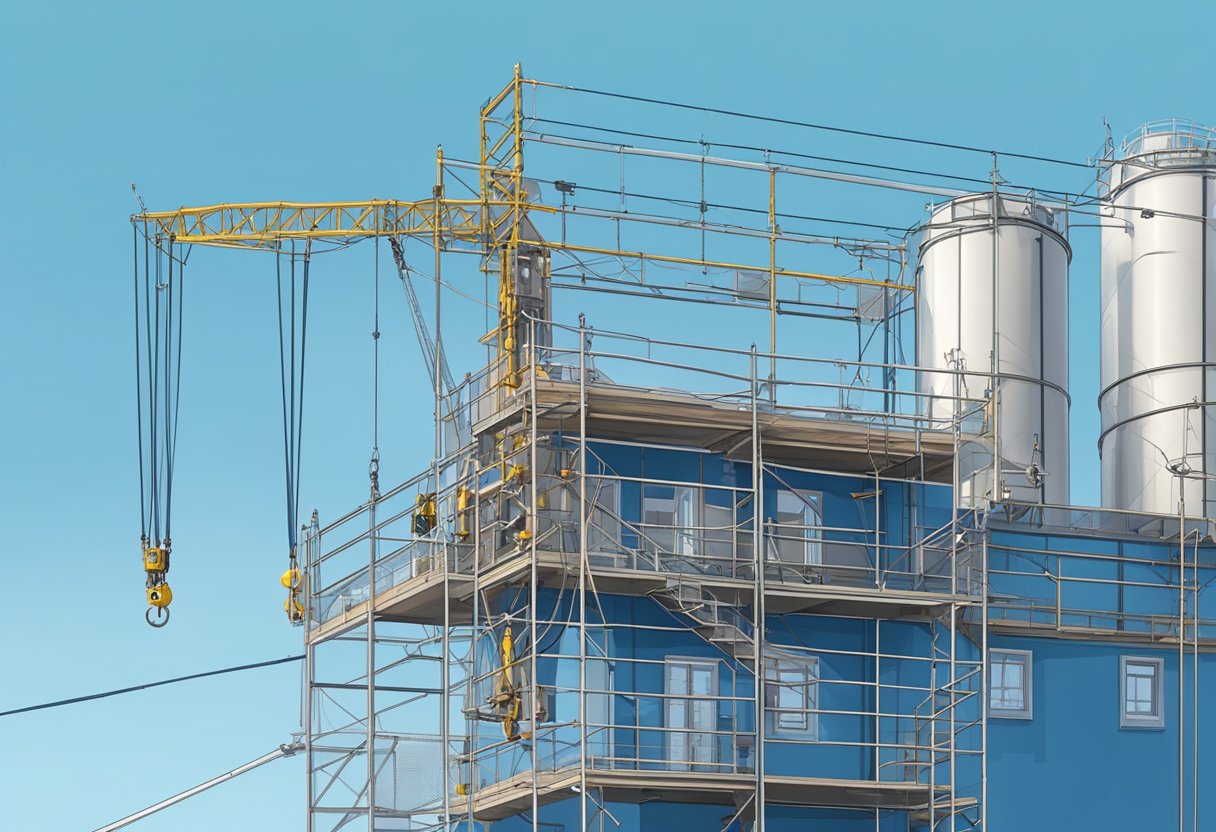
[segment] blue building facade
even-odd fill
[[[1158,828],[1167,817],[1195,823],[1208,727],[1197,707],[1213,678],[1202,590],[1216,574],[1206,525],[1176,518],[1011,503],[957,508],[948,481],[812,467],[816,456],[772,447],[773,461],[709,448],[573,434],[560,424],[525,438],[504,430],[477,453],[387,495],[406,506],[377,527],[382,541],[394,540],[390,524],[412,524],[407,536],[377,552],[374,587],[364,566],[313,594],[315,652],[339,632],[363,632],[369,594],[376,597],[376,631],[423,632],[402,641],[441,643],[450,663],[427,687],[402,687],[447,709],[448,764],[426,751],[443,778],[417,806],[376,804],[403,829],[420,828],[419,813],[468,829],[771,829],[896,830]],[[419,741],[421,716],[397,733],[385,729],[377,782],[389,793],[410,769],[399,744]],[[315,579],[348,545],[321,546],[316,534],[310,564]]]

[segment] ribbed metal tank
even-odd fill
[[[1106,192],[1101,231],[1101,432],[1099,441],[1103,506],[1171,515],[1178,512],[1184,482],[1187,514],[1213,517],[1216,486],[1207,478],[1216,472],[1216,388],[1216,233],[1212,220],[1216,196],[1216,137],[1212,129],[1177,120],[1144,125],[1106,158],[1102,173]]]
[[[961,196],[936,208],[922,231],[919,253],[917,308],[917,364],[925,368],[963,371],[956,375],[921,371],[918,384],[932,422],[942,428],[954,417],[958,397],[989,401],[963,422],[963,443],[960,449],[960,505],[1003,499],[1066,505],[1069,496],[1068,271],[1071,253],[1061,215],[1025,196],[998,195],[995,230],[992,193]],[[994,438],[997,434],[1001,463],[993,471]],[[994,361],[999,392],[992,404]]]

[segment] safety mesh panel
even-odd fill
[[[442,803],[443,789],[443,762],[442,745],[438,738],[396,738],[388,748],[377,748],[376,804],[378,808],[406,812],[438,807]],[[378,745],[385,743],[384,739],[378,739]]]

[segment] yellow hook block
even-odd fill
[[[167,583],[163,583],[156,586],[148,587],[146,591],[147,602],[151,607],[163,608],[167,607],[171,602],[173,597],[171,589]]]
[[[295,624],[303,621],[305,610],[297,595],[293,595],[284,601],[284,609],[291,623]]]

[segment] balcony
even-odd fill
[[[501,473],[496,469],[481,479],[479,509],[456,510],[456,464],[443,467],[436,505],[443,522],[421,534],[414,525],[419,493],[429,493],[425,474],[390,491],[377,502],[374,532],[368,504],[310,535],[307,541],[312,625],[326,633],[352,626],[366,616],[373,539],[376,551],[374,578],[378,616],[394,620],[441,623],[446,599],[449,624],[471,623],[474,584],[483,588],[530,575],[533,547],[540,579],[577,575],[580,547],[578,474],[560,474],[561,454],[552,446],[537,478],[536,522],[526,523],[531,498],[521,492],[510,499],[499,499]],[[941,529],[922,529],[910,543],[871,527],[827,525],[813,494],[787,486],[788,472],[766,467],[764,487],[777,497],[762,528],[766,604],[771,613],[816,611],[829,614],[898,617],[930,614],[945,604],[974,602],[979,593],[979,569],[972,552]],[[756,492],[749,485],[715,485],[617,474],[592,447],[586,478],[587,560],[598,592],[638,595],[657,593],[675,584],[692,586],[736,607],[750,605],[757,585],[753,507]],[[520,538],[515,529],[531,524],[534,537]]]

